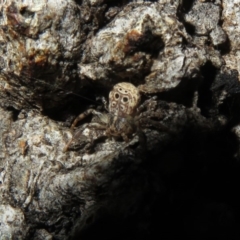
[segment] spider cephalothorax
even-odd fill
[[[161,118],[161,114],[159,111],[155,111],[156,106],[156,102],[154,98],[151,98],[140,105],[141,96],[138,89],[132,83],[123,82],[115,85],[112,90],[109,94],[109,98],[108,113],[102,113],[91,108],[82,113],[76,118],[71,127],[73,129],[77,124],[80,121],[86,117],[91,114],[94,115],[91,122],[85,125],[84,127],[90,129],[101,130],[102,132],[101,136],[106,136],[118,138],[121,137],[127,142],[131,136],[135,133],[139,132],[144,125],[147,126],[151,125],[161,127],[163,126],[157,121],[151,119],[152,117],[157,118]],[[65,151],[67,150],[71,143],[73,139],[65,146]],[[82,131],[85,129],[83,128],[80,130]]]

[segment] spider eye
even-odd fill
[[[128,100],[128,98],[127,97],[123,97],[123,102],[127,102]]]
[[[116,100],[117,99],[119,98],[119,94],[117,92],[115,95]]]

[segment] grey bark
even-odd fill
[[[193,132],[193,136],[205,141],[209,133],[227,125],[232,116],[227,116],[221,113],[219,108],[234,87],[230,88],[224,81],[227,77],[237,85],[238,79],[238,46],[236,42],[239,22],[232,35],[232,27],[235,15],[230,20],[228,10],[234,11],[236,5],[230,6],[235,1],[193,1],[189,6],[183,1],[171,0],[123,2],[116,4],[103,0],[87,1],[32,1],[5,0],[1,2],[0,29],[1,56],[0,91],[0,215],[0,239],[73,239],[75,234],[96,221],[101,211],[123,216],[129,216],[141,210],[146,213],[153,204],[154,197],[144,205],[140,199],[164,193],[164,187],[161,180],[163,174],[173,174],[181,169],[181,157],[170,149],[185,141],[186,131]],[[141,148],[139,136],[135,135],[128,143],[118,139],[105,138],[93,143],[91,150],[86,149],[87,136],[79,136],[69,151],[63,152],[64,147],[74,134],[69,130],[69,123],[77,114],[90,107],[93,96],[106,97],[110,88],[117,82],[131,82],[136,85],[145,99],[157,95],[157,109],[162,111],[162,124],[172,131],[166,132],[151,128],[142,129],[146,138],[146,149]],[[200,89],[204,80],[215,83],[212,93],[213,99],[210,106],[204,100],[205,92]],[[211,79],[207,79],[202,70],[205,65],[210,65],[218,73]],[[223,54],[229,40],[232,48]],[[234,127],[235,134],[239,137],[238,127]],[[202,151],[201,143],[196,149]],[[97,130],[91,129],[91,135]]]

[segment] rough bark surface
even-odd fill
[[[238,19],[240,1],[220,0],[213,1],[193,0],[125,1],[117,2],[98,0],[75,1],[71,0],[49,0],[33,1],[8,0],[0,2],[0,193],[0,239],[31,239],[35,240],[56,239],[88,239],[95,237],[91,231],[95,231],[100,239],[117,239],[121,228],[126,234],[125,239],[150,239],[156,232],[163,238],[176,239],[171,230],[191,239],[206,239],[212,230],[229,237],[229,232],[239,239],[237,228],[239,216],[234,213],[240,210],[236,205],[239,199],[232,200],[239,169],[240,142],[239,115],[240,100],[238,38],[240,27]],[[142,104],[153,96],[156,104],[154,111],[161,112],[160,124],[164,126],[164,130],[150,125],[140,129],[142,134],[134,134],[128,143],[121,139],[103,136],[96,139],[92,136],[102,135],[100,130],[88,127],[89,118],[79,123],[77,134],[70,131],[70,122],[80,113],[90,107],[105,112],[98,99],[107,96],[111,88],[118,82],[132,82],[142,94]],[[227,181],[222,190],[229,198],[220,197],[218,189]],[[73,135],[73,141],[67,152],[62,151]],[[210,193],[212,189],[219,197],[215,199]],[[118,221],[113,228],[111,218]],[[105,221],[109,228],[100,224]],[[220,181],[211,180],[212,176]],[[102,227],[101,232],[96,225]]]

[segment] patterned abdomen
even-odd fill
[[[134,114],[136,109],[139,104],[140,100],[140,95],[139,91],[133,84],[125,82],[123,82],[115,85],[113,89],[109,94],[109,112],[117,116],[123,117],[128,115],[132,115]]]

